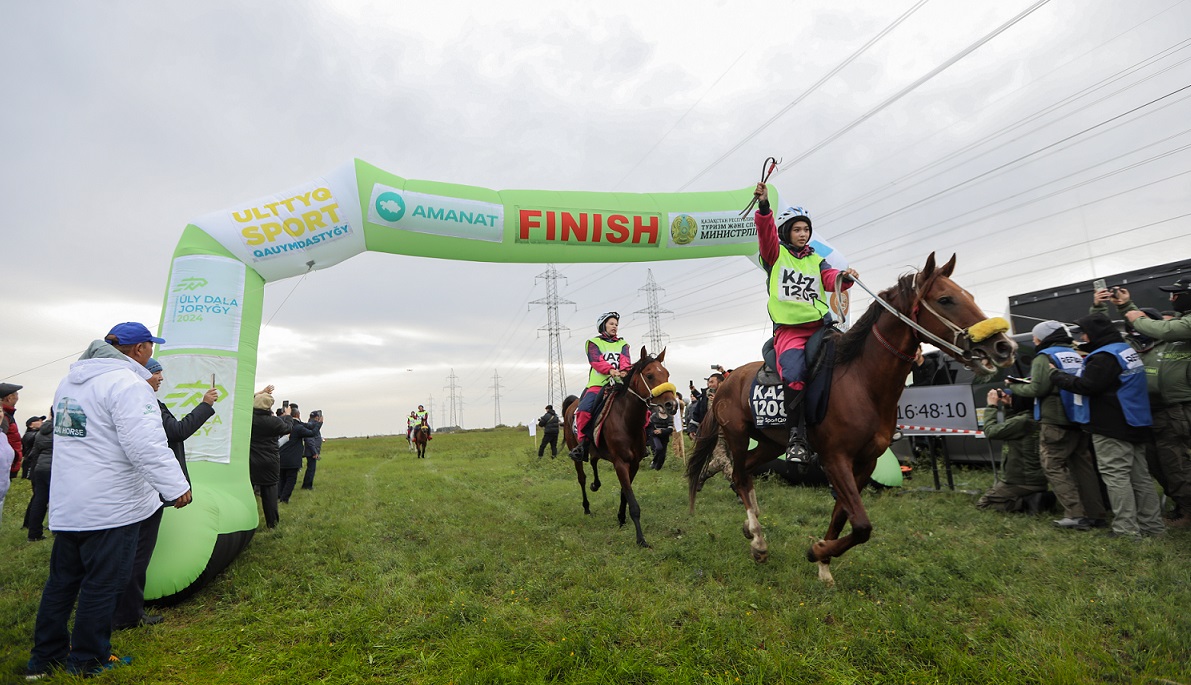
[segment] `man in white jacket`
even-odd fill
[[[116,600],[129,582],[141,521],[154,514],[164,501],[180,508],[192,501],[189,485],[166,440],[156,399],[146,380],[150,375],[145,366],[155,343],[164,343],[140,323],[117,324],[103,341],[95,340],[55,391],[54,451],[50,495],[49,527],[56,535],[50,562],[50,570],[40,604],[27,676],[34,679],[52,668],[64,667],[68,672],[92,675],[129,661],[111,655],[110,639]],[[76,610],[74,630],[67,632],[72,607]]]

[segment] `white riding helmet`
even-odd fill
[[[800,219],[806,221],[813,235],[813,225],[808,210],[800,206],[790,206],[781,211],[775,218],[775,222],[778,227],[779,238],[784,242],[789,242],[786,238],[785,234],[788,228],[788,224],[792,225],[793,221]]]
[[[601,334],[605,334],[604,327],[607,320],[611,318],[617,318],[619,321],[620,315],[614,311],[609,311],[600,315],[597,320],[597,331]]]

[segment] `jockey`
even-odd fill
[[[808,339],[826,324],[831,324],[831,311],[823,296],[824,290],[835,292],[849,288],[852,281],[840,282],[841,273],[857,278],[857,272],[850,268],[842,272],[831,267],[811,246],[812,227],[809,213],[803,207],[789,207],[779,213],[776,220],[770,210],[767,185],[758,183],[755,193],[759,202],[755,218],[761,261],[767,272],[768,310],[774,325],[774,343],[779,374],[789,389],[785,393],[785,408],[790,427],[788,457],[789,461],[803,461],[810,453],[800,432],[795,413],[805,381],[807,362],[804,351]]]
[[[424,405],[419,404],[415,415],[419,424],[424,423],[429,427],[428,420],[428,412],[425,410]]]
[[[411,411],[407,419],[407,441],[409,442],[412,450],[412,432],[415,426],[418,425],[419,421],[415,411]]]
[[[584,430],[591,417],[591,413],[597,400],[599,389],[611,380],[623,378],[632,365],[628,343],[618,336],[619,313],[607,312],[598,316],[597,323],[598,336],[589,339],[586,344],[586,351],[590,367],[588,386],[579,402],[575,416],[575,431],[578,444],[570,452],[571,459],[582,462],[586,460],[587,443],[584,437]]]

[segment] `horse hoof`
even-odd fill
[[[594,492],[598,491],[599,487],[600,487],[600,483],[596,482],[594,482],[589,486],[591,491]]]
[[[746,522],[742,527],[742,532],[745,538],[749,540],[753,540],[754,536],[749,529],[748,525]]]
[[[638,546],[644,548],[648,549],[652,549],[652,546],[648,543],[642,538],[637,541]]]
[[[823,549],[826,547],[826,543],[822,539],[809,546],[807,553],[807,559],[811,562],[821,562]],[[821,563],[830,563],[828,561]]]

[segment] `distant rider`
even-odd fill
[[[585,428],[591,417],[591,413],[595,406],[600,388],[612,379],[622,379],[632,366],[628,343],[618,336],[619,313],[607,312],[598,317],[597,324],[598,336],[589,339],[586,343],[586,352],[591,369],[589,373],[588,387],[580,400],[575,416],[575,428],[578,444],[570,452],[571,459],[582,462],[586,460],[587,442],[584,436]]]
[[[811,246],[812,226],[808,211],[801,207],[788,207],[780,212],[775,219],[770,209],[767,185],[758,182],[755,194],[759,202],[755,218],[761,260],[767,272],[768,310],[774,325],[774,343],[779,374],[787,386],[785,406],[790,428],[788,455],[789,461],[802,461],[810,455],[807,444],[799,432],[796,410],[805,381],[807,362],[804,352],[807,341],[818,330],[831,321],[831,309],[823,297],[824,290],[834,292],[851,287],[851,281],[840,282],[841,273],[858,278],[857,272],[850,268],[842,272],[831,267]]]

